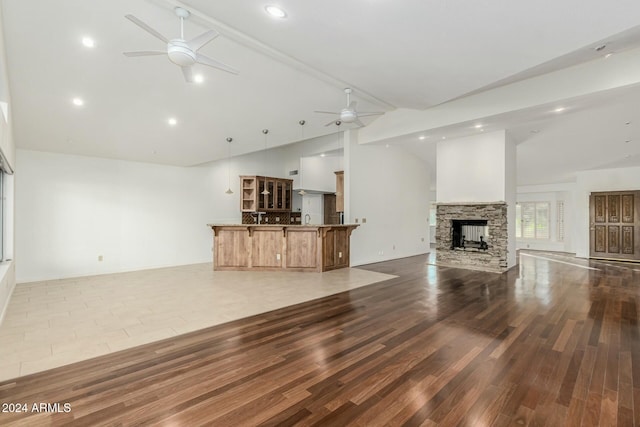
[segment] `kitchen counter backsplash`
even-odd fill
[[[261,216],[261,220],[260,224],[302,224],[302,217],[301,212],[267,212]],[[255,222],[254,217],[251,212],[242,212],[242,224],[254,224]]]

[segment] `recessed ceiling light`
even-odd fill
[[[95,47],[95,42],[92,38],[88,37],[83,37],[82,40],[82,44],[86,47],[91,48]]]
[[[564,107],[559,107],[553,110],[557,113],[565,111],[567,109]]]
[[[194,75],[194,82],[197,83],[202,83],[204,80],[204,78],[202,74],[198,74]]]
[[[173,126],[177,125],[177,119],[175,118],[169,118],[168,120],[168,124],[171,126]]]
[[[77,106],[83,106],[84,104],[84,103],[83,99],[77,97],[72,99],[72,103]]]
[[[421,136],[420,135],[419,140],[423,140],[426,139],[426,136]]]
[[[442,136],[442,140],[446,139],[446,136]]]
[[[480,129],[484,126],[481,124],[476,124],[474,127],[477,129]]]
[[[286,13],[283,9],[278,6],[272,5],[267,5],[266,7],[265,5],[265,10],[269,15],[273,17],[283,19],[281,18],[286,18],[287,14]]]
[[[604,57],[605,59],[609,58],[614,54],[612,53],[607,53]]]
[[[327,154],[324,153],[320,154],[320,157],[325,157],[326,155]]]

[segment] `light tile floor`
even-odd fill
[[[213,272],[211,263],[87,277],[18,284],[13,294],[4,320],[0,328],[0,381],[37,372],[163,339],[222,323],[367,285],[394,277],[390,275],[351,268],[322,273],[269,272]]]

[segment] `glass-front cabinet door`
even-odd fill
[[[266,180],[266,185],[268,193],[266,196],[267,201],[266,202],[266,209],[274,209],[275,193],[275,184],[274,180]]]
[[[266,205],[266,197],[263,193],[265,189],[265,187],[266,181],[264,177],[259,177],[257,178],[258,182],[258,192],[257,196],[258,200],[258,209],[259,211],[263,211],[265,209]]]
[[[279,209],[283,209],[284,202],[283,197],[284,197],[283,186],[283,182],[281,181],[277,181],[276,184],[276,208]]]
[[[284,199],[283,208],[286,210],[291,211],[292,207],[292,186],[291,181],[286,181],[284,184]]]

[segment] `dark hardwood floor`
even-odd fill
[[[147,425],[188,426],[319,425],[504,426],[508,425],[555,426],[640,425],[640,331],[637,324],[640,292],[640,266],[578,260],[554,254],[522,255],[520,266],[503,275],[425,265],[427,257],[416,257],[370,265],[364,268],[400,276],[395,279],[98,358],[0,383],[0,403],[28,404],[28,413],[0,413],[0,425]],[[33,403],[59,403],[58,412],[33,412]]]

